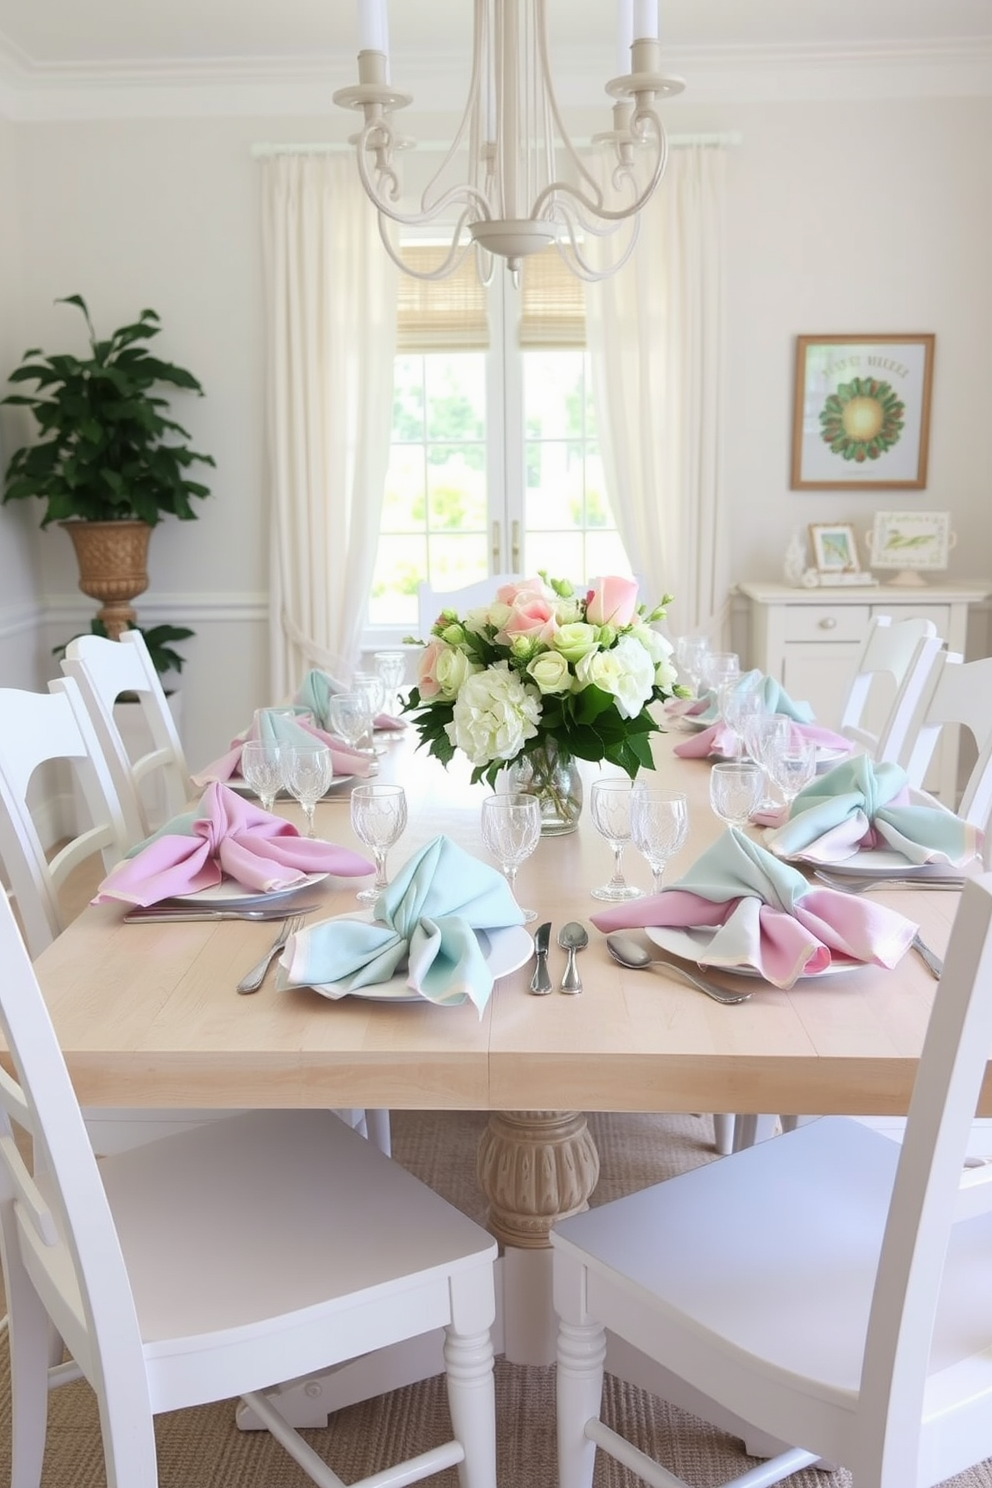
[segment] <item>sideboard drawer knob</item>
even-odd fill
[[[836,617],[827,616],[820,619],[819,624],[820,628],[827,630],[835,629],[837,625]]]

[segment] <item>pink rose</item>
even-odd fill
[[[618,629],[628,626],[633,622],[636,612],[638,586],[635,580],[617,576],[604,576],[595,580],[587,595],[586,620],[592,625],[610,625]]]
[[[549,643],[557,629],[557,621],[554,606],[547,599],[537,596],[530,597],[523,592],[514,604],[511,615],[495,638],[500,644],[509,644],[514,637],[520,636]]]
[[[496,597],[500,602],[513,606],[519,596],[535,596],[547,599],[549,592],[541,577],[534,577],[500,586],[496,592]]]
[[[438,637],[428,643],[420,657],[418,667],[418,686],[421,698],[428,699],[436,697],[441,690],[436,678],[436,667],[439,656],[449,649]]]

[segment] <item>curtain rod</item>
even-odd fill
[[[256,143],[249,148],[253,157],[260,158],[288,154],[354,153],[354,146],[345,142],[317,142],[300,144],[286,143]],[[736,147],[742,143],[742,134],[738,131],[719,133],[668,134],[668,144],[674,148],[693,146],[723,146]],[[450,142],[438,141],[418,142],[417,149],[424,152],[442,152],[450,149]],[[591,146],[592,140],[580,139],[573,142],[580,147]]]

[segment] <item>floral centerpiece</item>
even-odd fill
[[[447,764],[459,749],[473,765],[472,780],[495,784],[499,772],[509,767],[514,788],[535,793],[541,799],[543,832],[573,831],[581,808],[581,786],[575,760],[610,761],[633,777],[640,768],[653,768],[649,735],[658,730],[649,705],[679,693],[670,642],[652,627],[665,614],[670,595],[649,611],[639,601],[636,581],[614,575],[595,580],[586,593],[576,593],[570,583],[541,576],[500,587],[491,602],[461,615],[447,608],[438,616],[420,661],[417,682],[405,707],[429,752]]]

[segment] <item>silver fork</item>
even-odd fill
[[[301,913],[287,918],[272,944],[259,961],[237,984],[237,992],[241,994],[253,993],[259,989],[262,984],[271,961],[285,945],[288,939],[303,926],[304,917]]]
[[[872,891],[903,887],[930,890],[952,890],[958,892],[964,887],[965,877],[928,877],[904,878],[879,876],[852,879],[820,869],[815,869],[812,876],[835,890],[852,894],[860,894]]]

